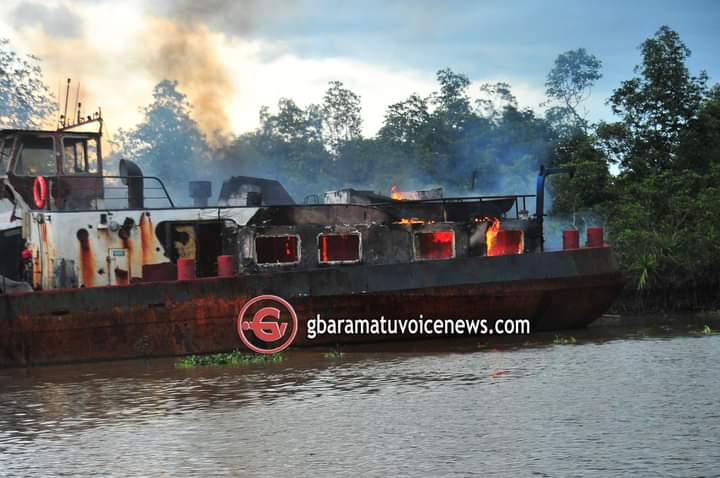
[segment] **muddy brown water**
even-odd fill
[[[611,321],[584,331],[561,333],[563,345],[552,334],[491,343],[470,339],[347,347],[341,360],[328,360],[318,348],[287,352],[281,364],[185,369],[177,369],[171,359],[0,370],[0,476],[472,476],[720,476],[720,334],[702,335],[702,321],[663,323],[652,319],[617,328]]]

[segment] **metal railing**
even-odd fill
[[[47,209],[58,211],[85,211],[94,210],[151,209],[174,208],[175,206],[162,180],[153,176],[108,176],[61,175],[47,177],[49,197]]]
[[[447,204],[482,201],[485,200],[514,199],[515,213],[517,219],[521,210],[528,211],[527,204],[528,198],[535,198],[537,195],[529,194],[523,195],[507,195],[485,196],[453,197],[415,200],[407,200],[403,199],[397,200],[394,199],[379,203],[373,203],[372,206],[412,204],[440,204],[444,206]],[[519,206],[522,201],[522,207]]]

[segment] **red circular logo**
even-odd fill
[[[298,321],[296,313],[293,308],[286,300],[274,295],[262,295],[249,300],[242,308],[237,319],[237,332],[242,342],[251,350],[258,353],[269,354],[276,353],[286,349],[292,342],[297,334],[298,326]],[[255,311],[251,318],[247,317],[251,308]]]

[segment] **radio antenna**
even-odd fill
[[[79,101],[80,84],[79,80],[78,82],[76,92],[76,98],[75,103],[77,104],[77,108],[74,122],[77,123],[81,118],[81,112],[80,108],[81,104]]]
[[[67,114],[69,95],[71,80],[70,78],[67,79],[66,96],[64,109],[63,122],[63,127],[65,127],[67,123]]]
[[[58,94],[56,98],[57,103],[58,113],[60,115],[59,110],[60,112],[61,104],[61,81],[62,80],[58,79]],[[62,124],[61,123],[61,116],[59,116],[58,119],[58,125]]]

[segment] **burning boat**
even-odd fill
[[[585,247],[580,247],[577,231],[568,231],[564,250],[545,251],[543,233],[544,178],[556,170],[540,170],[536,195],[446,198],[440,190],[406,193],[394,188],[390,196],[350,189],[335,191],[298,205],[277,180],[233,176],[224,182],[217,205],[208,205],[210,182],[190,182],[193,207],[177,207],[159,178],[144,175],[138,165],[122,159],[118,176],[104,175],[101,141],[102,119],[99,114],[87,120],[98,124],[97,132],[77,132],[78,124],[52,131],[5,130],[0,133],[0,193],[14,204],[13,215],[22,225],[2,231],[2,276],[0,280],[0,365],[23,365],[218,352],[244,347],[236,331],[239,311],[253,298],[267,293],[287,299],[299,318],[294,345],[323,343],[306,339],[307,319],[317,316],[365,318],[382,316],[452,318],[529,319],[533,331],[583,327],[605,311],[624,285],[615,258],[596,229]],[[527,214],[534,199],[536,213]],[[331,337],[333,344],[345,338]]]

